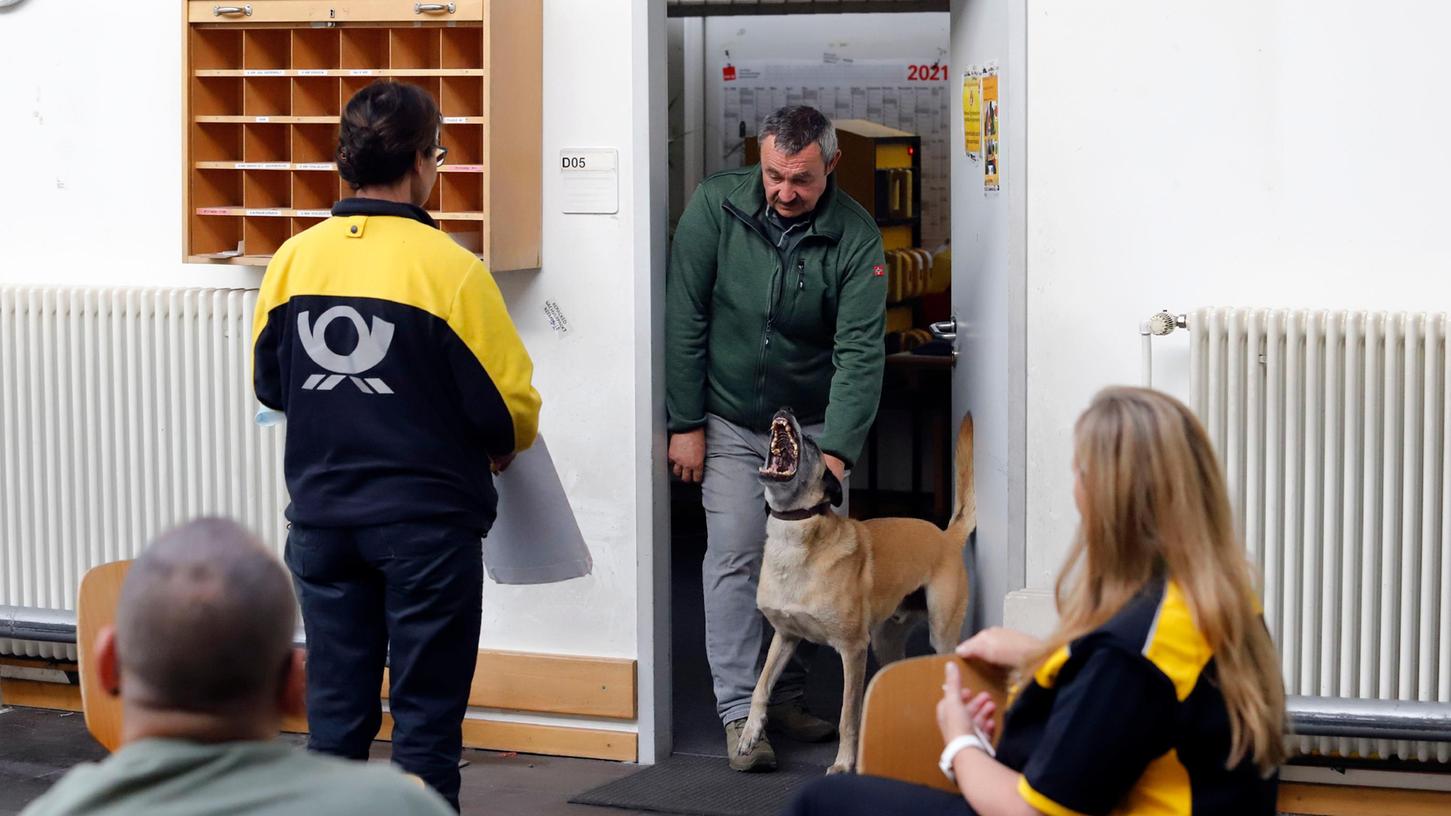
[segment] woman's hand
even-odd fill
[[[974,727],[989,739],[993,738],[996,728],[996,705],[988,692],[976,692],[962,686],[959,668],[955,662],[945,664],[944,695],[937,708],[938,724],[945,743],[959,735],[972,734]]]
[[[973,733],[972,728],[973,716],[965,702],[972,690],[962,688],[959,668],[955,661],[949,661],[945,666],[943,696],[937,707],[937,722],[945,744],[959,736]]]
[[[1014,669],[1022,667],[1037,653],[1043,649],[1044,644],[1038,639],[1025,633],[1001,627],[993,627],[980,632],[958,646],[955,653],[960,657],[979,660],[992,665]]]
[[[987,752],[969,748],[958,752],[953,758],[953,768],[958,789],[974,812],[988,816],[1043,816],[1019,795],[1018,788],[1021,775],[999,762]],[[960,668],[955,660],[945,664],[943,694],[937,708],[937,721],[945,744],[962,735],[972,734],[974,722],[985,737],[991,738],[995,725],[993,718],[995,707],[986,693],[978,693],[962,686]]]
[[[972,697],[971,689],[962,689],[961,693],[969,716],[972,722],[981,733],[990,739],[995,737],[996,723],[996,705],[991,696],[986,692],[981,692]]]

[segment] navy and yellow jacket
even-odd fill
[[[438,520],[487,531],[495,518],[496,501],[489,460],[529,448],[536,434],[541,399],[531,384],[533,365],[507,312],[498,287],[483,263],[441,231],[423,209],[409,205],[355,197],[337,203],[331,218],[291,238],[274,255],[262,283],[253,328],[254,386],[258,401],[287,415],[284,471],[291,500],[286,517],[295,524],[324,527],[363,526],[419,520]]]
[[[1275,814],[1277,777],[1263,778],[1250,758],[1227,770],[1231,726],[1225,702],[1217,686],[1214,656],[1176,582],[1157,580],[1107,623],[1058,651],[1024,685],[1005,716],[997,756],[1004,764],[1022,773],[1018,791],[1037,811],[1054,816],[1082,814]]]

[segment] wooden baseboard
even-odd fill
[[[10,666],[20,668],[57,671],[68,673],[78,673],[78,665],[73,661],[62,661],[39,658],[27,658],[8,655],[0,655],[0,666]]]
[[[479,749],[630,762],[638,759],[638,735],[634,732],[480,720],[465,720],[463,726],[463,741],[466,746]]]
[[[80,689],[77,685],[5,678],[0,678],[0,704],[7,706],[17,706],[52,709],[76,712],[82,712]]]
[[[627,659],[567,656],[490,650],[479,650],[469,701],[470,706],[510,711],[630,720],[635,719],[637,694],[636,661]],[[389,678],[385,671],[381,694],[386,699],[389,693]]]
[[[500,710],[630,720],[636,716],[636,660],[549,655],[480,650],[469,705]],[[512,723],[470,719],[464,721],[464,744],[471,748],[622,761],[636,761],[639,740],[637,733],[582,727]],[[82,712],[81,686],[6,678],[0,681],[0,704]],[[75,665],[7,658],[6,663],[31,668],[75,669]],[[303,719],[284,722],[285,731],[307,733],[307,722]],[[390,739],[393,720],[386,715],[379,739]],[[387,679],[385,674],[383,697],[387,698]]]
[[[1451,812],[1451,793],[1396,789],[1298,783],[1281,783],[1279,787],[1278,812],[1303,816],[1440,816]]]
[[[636,761],[638,752],[638,735],[634,733],[591,728],[502,722],[489,720],[467,719],[463,723],[463,744],[468,748],[631,762]],[[305,719],[290,718],[283,724],[283,731],[304,734],[309,730]],[[385,711],[377,739],[391,740],[394,722]]]

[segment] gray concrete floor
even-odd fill
[[[568,804],[568,799],[581,792],[623,777],[639,769],[632,764],[470,750],[463,752],[469,765],[462,770],[462,799],[464,814],[552,816],[613,816],[640,812]],[[80,715],[46,710],[13,707],[0,709],[0,816],[13,816],[41,795],[74,764],[103,760],[107,752],[91,738]],[[373,758],[386,761],[389,755],[388,743],[380,742],[374,745]],[[281,739],[300,744],[301,738],[286,734]]]

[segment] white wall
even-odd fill
[[[1029,8],[1028,274],[1028,585],[1049,587],[1076,523],[1070,492],[1071,424],[1096,390],[1107,384],[1139,381],[1137,323],[1153,311],[1218,305],[1445,310],[1451,306],[1451,233],[1445,225],[1451,164],[1444,138],[1451,120],[1442,89],[1451,64],[1443,33],[1451,26],[1451,6],[1430,0],[1367,5],[1340,0],[1221,0],[1174,3],[1147,0],[1086,4],[1069,0],[1030,0]],[[1187,397],[1187,337],[1181,332],[1156,344],[1156,384]]]
[[[652,654],[641,642],[640,569],[660,528],[651,513],[655,416],[650,255],[660,247],[646,186],[654,182],[644,160],[652,159],[648,91],[647,8],[659,12],[659,46],[663,55],[663,4],[616,0],[546,0],[544,21],[544,267],[538,272],[501,274],[498,280],[536,365],[537,385],[545,399],[542,426],[596,566],[593,576],[543,588],[486,586],[482,643],[489,648],[633,658]],[[0,207],[0,282],[164,286],[256,286],[261,269],[182,264],[181,255],[181,3],[139,3],[122,15],[75,15],[73,6],[41,0],[0,13],[0,51],[11,70],[0,90],[0,143],[9,159]],[[550,160],[563,147],[617,147],[620,151],[620,213],[611,217],[560,214],[557,172]],[[545,300],[556,301],[573,326],[565,340],[550,331],[542,313]],[[649,665],[641,664],[642,694],[650,694]]]
[[[856,14],[804,14],[785,16],[723,16],[706,18],[704,43],[705,99],[705,173],[740,165],[740,151],[723,163],[722,154],[740,140],[735,133],[721,134],[721,72],[728,50],[732,64],[750,60],[820,60],[827,51],[843,59],[878,59],[925,60],[929,64],[942,56],[947,42],[946,15],[930,13]]]
[[[1003,621],[1003,599],[1023,584],[1023,444],[1024,355],[1023,210],[1027,182],[1023,152],[1025,126],[1024,107],[1023,0],[956,0],[951,4],[952,136],[950,140],[952,189],[953,303],[959,322],[960,359],[955,373],[954,413],[973,412],[976,433],[977,553],[980,623],[995,624]],[[1000,65],[999,86],[1002,116],[1001,191],[986,195],[982,188],[983,164],[965,158],[960,76],[967,67],[992,62]]]

